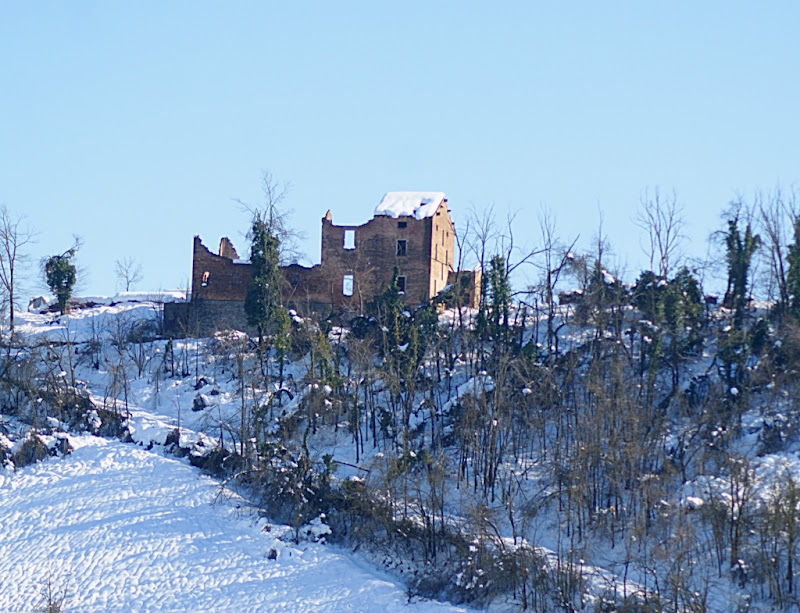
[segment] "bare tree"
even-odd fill
[[[667,278],[675,261],[680,258],[680,247],[685,237],[682,231],[685,224],[683,216],[683,209],[678,203],[675,191],[666,196],[662,196],[660,189],[655,188],[652,198],[647,190],[643,194],[638,212],[635,221],[636,225],[647,232],[648,245],[645,251],[649,257],[650,270],[658,273],[660,277]]]
[[[776,292],[781,307],[786,307],[789,301],[788,274],[788,246],[792,241],[792,233],[798,217],[798,208],[797,195],[793,190],[785,194],[780,188],[776,188],[774,192],[765,194],[756,194],[754,206],[757,210],[757,222],[765,247],[763,254],[768,263],[767,284],[767,292],[770,297],[774,297]]]
[[[527,264],[531,264],[534,257],[540,254],[541,250],[530,247],[526,245],[520,246],[515,243],[514,229],[517,225],[516,218],[517,213],[509,213],[506,220],[506,232],[499,237],[498,250],[496,251],[504,256],[507,273],[510,275],[517,269]]]
[[[475,206],[471,212],[468,222],[470,233],[465,239],[465,245],[477,262],[482,272],[481,279],[481,295],[478,319],[485,318],[491,291],[489,281],[493,262],[497,264],[502,263],[503,276],[507,279],[519,268],[526,264],[532,264],[533,259],[541,251],[516,244],[514,231],[516,214],[508,214],[505,231],[499,228],[495,221],[493,205],[479,210]]]
[[[60,613],[65,610],[64,608],[68,593],[66,588],[58,588],[55,583],[49,571],[47,577],[44,581],[41,590],[41,599],[35,609],[35,613]]]
[[[289,221],[293,211],[284,207],[283,203],[290,191],[292,186],[290,182],[280,181],[268,170],[263,170],[261,179],[264,201],[262,205],[253,205],[235,197],[234,201],[253,219],[257,218],[263,221],[272,234],[276,236],[279,241],[280,249],[279,255],[280,265],[286,265],[292,263],[298,258],[300,252],[298,242],[304,238],[303,234],[290,227]]]
[[[33,242],[35,234],[28,226],[24,225],[25,216],[16,216],[12,214],[4,203],[0,209],[0,290],[4,295],[3,305],[7,305],[9,318],[9,329],[12,334],[14,330],[14,312],[16,305],[16,290],[19,279],[19,267],[27,261],[27,255],[24,251],[25,246]]]
[[[124,258],[115,260],[115,273],[120,286],[123,286],[126,292],[131,291],[132,288],[142,280],[142,266],[134,257],[126,257]]]
[[[467,225],[470,234],[465,233],[465,245],[482,271],[486,269],[488,259],[492,254],[494,242],[498,239],[499,233],[496,227],[493,205],[480,209],[475,205],[468,214]]]
[[[567,246],[560,243],[555,234],[556,227],[555,220],[549,210],[544,210],[539,217],[539,222],[542,241],[542,249],[543,261],[539,266],[543,273],[542,294],[547,310],[547,350],[549,354],[558,353],[558,337],[554,324],[556,316],[555,301],[555,292],[561,273],[568,269],[570,262],[574,257],[572,250],[577,242],[578,236]]]

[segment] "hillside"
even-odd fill
[[[0,578],[0,611],[31,611],[43,605],[43,592],[50,584],[55,601],[63,601],[63,611],[401,611],[444,611],[454,608],[428,603],[409,605],[404,589],[323,545],[307,542],[294,546],[286,537],[287,528],[257,517],[244,501],[229,492],[222,492],[219,483],[181,462],[136,446],[87,435],[68,436],[73,451],[64,458],[52,459],[18,470],[0,472]]]
[[[271,521],[219,480],[204,474],[188,462],[166,452],[163,445],[178,420],[169,410],[179,406],[181,393],[167,394],[161,403],[153,399],[152,370],[138,377],[131,372],[131,391],[126,416],[126,442],[87,433],[104,429],[96,411],[87,423],[68,425],[44,414],[33,417],[4,404],[5,417],[0,417],[0,448],[5,467],[0,476],[0,610],[9,612],[43,610],[47,602],[62,603],[64,611],[347,611],[437,611],[466,610],[410,598],[405,588],[338,549],[325,545],[326,527],[317,519],[298,540],[290,527]],[[102,340],[101,352],[109,351],[107,333],[124,325],[155,322],[157,311],[152,303],[126,303],[81,309],[68,316],[19,314],[22,345],[13,356],[17,361],[30,359],[37,350],[71,343],[77,372],[91,376],[92,384],[79,384],[84,398],[95,398],[98,407],[111,404],[107,393],[108,373],[85,364],[85,357],[96,332]],[[40,463],[20,466],[34,430],[45,446]],[[183,426],[181,436],[182,444],[214,447],[214,441]],[[165,402],[167,415],[135,406],[134,397],[153,408]],[[148,352],[163,350],[164,342],[154,341]],[[50,373],[63,382],[67,372]],[[35,376],[48,374],[46,367]]]
[[[769,611],[795,608],[800,468],[795,417],[797,342],[793,325],[774,319],[769,305],[746,305],[743,310],[703,306],[688,276],[626,288],[604,271],[574,304],[557,306],[492,305],[485,311],[420,309],[410,312],[388,294],[373,318],[317,322],[292,312],[285,345],[230,332],[203,339],[161,339],[159,304],[130,302],[77,309],[70,315],[19,313],[17,336],[4,349],[3,389],[5,470],[2,483],[3,533],[3,573],[22,586],[7,604],[31,603],[48,573],[78,611],[109,602],[136,608],[163,591],[191,607],[283,606],[288,610],[365,610],[405,606],[408,598],[424,611],[445,606],[418,600],[429,597],[491,610]],[[40,447],[62,457],[20,467]],[[401,589],[366,570],[365,563],[388,573]],[[380,586],[380,598],[364,581]],[[34,431],[43,445],[30,443]]]

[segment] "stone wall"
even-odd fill
[[[221,255],[213,254],[202,242],[199,236],[195,236],[193,248],[192,283],[192,300],[211,300],[244,302],[248,285],[251,278],[251,268],[249,264],[225,257],[225,254],[232,255],[236,253],[227,237],[221,240],[220,250]]]
[[[444,202],[432,217],[421,219],[410,217],[395,218],[379,215],[360,226],[334,226],[329,212],[322,221],[322,247],[321,266],[329,279],[330,294],[335,306],[348,306],[356,310],[384,291],[390,284],[395,267],[404,278],[406,302],[411,306],[426,303],[446,286],[449,273],[452,269],[454,240],[453,225]],[[345,275],[353,275],[353,296],[349,298],[343,295]]]
[[[173,338],[200,337],[212,336],[216,332],[227,330],[242,330],[253,336],[257,336],[257,331],[248,326],[243,302],[229,301],[202,300],[188,303],[165,303],[164,308],[164,336]]]
[[[334,312],[363,313],[367,304],[388,288],[396,267],[403,285],[406,304],[412,307],[430,302],[453,278],[454,228],[444,199],[432,216],[420,219],[410,216],[377,215],[361,226],[334,226],[330,210],[322,220],[321,264],[311,267],[295,264],[283,267],[282,295],[284,304],[302,315],[324,317]],[[228,238],[221,239],[218,255],[213,253],[195,235],[193,249],[191,304],[186,305],[174,304],[165,310],[165,328],[170,336],[205,335],[224,328],[247,329],[243,305],[252,273],[249,263],[238,260],[238,254]],[[473,276],[470,302],[475,299],[475,280]]]

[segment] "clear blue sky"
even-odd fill
[[[78,262],[87,270],[82,293],[111,294],[115,291],[114,259],[133,255],[144,265],[143,289],[184,287],[190,274],[192,237],[198,233],[212,249],[227,234],[244,255],[247,218],[231,198],[259,204],[261,170],[294,184],[286,203],[295,210],[293,224],[308,236],[302,246],[308,262],[319,261],[320,218],[331,208],[335,223],[363,223],[387,190],[437,190],[446,192],[457,224],[474,207],[494,206],[500,220],[515,210],[518,239],[535,247],[541,206],[551,209],[564,239],[580,233],[582,248],[589,249],[602,211],[618,265],[631,281],[643,262],[638,231],[631,221],[644,189],[675,190],[686,209],[692,248],[702,252],[706,235],[721,226],[719,215],[731,198],[800,182],[800,4],[793,2],[496,2],[88,2],[3,2],[0,7],[0,200],[26,216],[39,234],[32,258],[65,250],[76,233],[84,239]]]

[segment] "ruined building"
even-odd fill
[[[399,274],[398,285],[409,307],[429,302],[454,283],[467,288],[465,304],[476,307],[480,273],[472,271],[456,272],[454,268],[454,229],[444,193],[438,192],[388,192],[376,208],[372,219],[360,226],[335,226],[329,210],[322,219],[321,263],[310,268],[295,264],[282,267],[284,281],[282,291],[284,305],[306,315],[326,316],[334,312],[360,314],[374,297],[388,289],[396,266]],[[251,274],[250,263],[241,259],[228,238],[222,238],[217,255],[211,252],[196,235],[194,239],[192,274],[191,301],[186,304],[174,304],[165,309],[165,327],[169,335],[204,334],[227,327],[247,329],[243,305]]]

